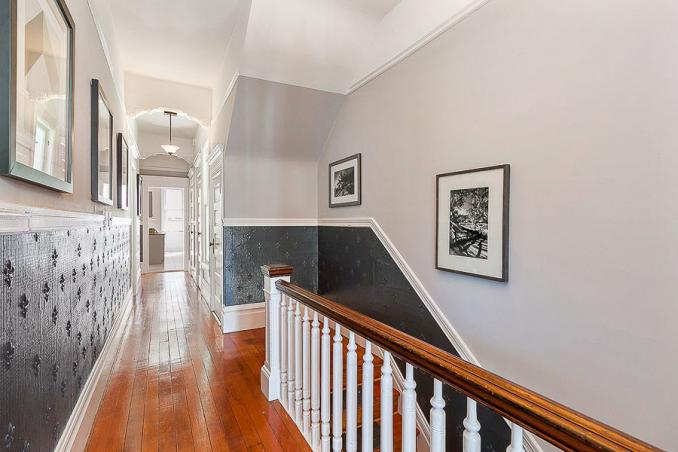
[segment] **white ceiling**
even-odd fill
[[[136,117],[136,125],[138,133],[165,134],[169,137],[169,117],[161,111],[151,111],[153,112],[144,113]],[[181,115],[177,115],[172,118],[172,133],[173,137],[192,139],[196,136],[197,131],[199,127],[198,123],[193,120]]]
[[[90,0],[98,5],[96,9],[106,35],[119,56],[124,72],[211,88],[216,93],[222,93],[235,73],[257,78],[339,93],[349,92],[425,43],[458,18],[479,7],[488,0],[182,0]],[[237,55],[237,61],[231,61],[232,55]]]
[[[124,71],[135,73],[166,80],[177,81],[198,86],[211,87],[221,67],[223,56],[237,19],[238,7],[242,0],[115,0],[108,3],[113,22],[117,47],[121,57]]]

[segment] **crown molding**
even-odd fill
[[[456,25],[488,3],[491,0],[476,0],[460,11],[449,18],[441,24],[434,28],[412,44],[406,48],[373,69],[361,78],[354,82],[348,89],[345,94],[350,94],[365,85],[404,60]]]

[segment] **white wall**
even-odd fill
[[[485,367],[546,395],[669,450],[678,450],[675,407],[678,403],[678,361],[676,357],[678,306],[678,237],[678,182],[678,83],[678,41],[674,38],[678,19],[678,4],[670,0],[647,2],[624,0],[548,2],[533,0],[494,0],[414,55],[348,97],[339,114],[318,168],[318,208],[320,217],[374,217]],[[510,282],[504,284],[434,270],[435,174],[503,163],[511,163]],[[335,209],[327,208],[327,166],[330,161],[361,151],[363,156],[363,206]]]
[[[122,100],[118,96],[97,30],[86,0],[67,0],[66,3],[76,25],[75,41],[74,110],[73,151],[72,160],[73,194],[59,193],[25,182],[7,177],[0,176],[0,200],[11,203],[27,206],[86,212],[94,212],[113,211],[115,215],[129,216],[130,212],[125,212],[91,201],[90,170],[91,161],[90,150],[91,143],[90,138],[91,110],[90,82],[93,77],[99,80],[109,102],[114,118],[114,133],[125,132],[127,127]]]

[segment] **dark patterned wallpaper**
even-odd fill
[[[318,238],[318,293],[362,313],[454,354],[458,354],[442,330],[372,229],[364,227],[319,227]],[[482,449],[486,451],[504,450],[510,441],[510,430],[501,417],[479,405],[478,414],[482,429]],[[466,413],[466,398],[450,389],[445,387],[448,450],[461,450],[463,429],[462,423]],[[433,394],[433,379],[426,374],[415,370],[418,403],[426,414],[430,409],[430,400]],[[401,362],[401,371],[404,367]]]
[[[2,268],[0,287],[0,448],[13,451],[49,451],[53,450],[71,414],[79,395],[110,332],[125,296],[130,288],[129,226],[97,227],[57,231],[0,235],[0,261]]]
[[[263,302],[263,277],[260,267],[267,264],[284,263],[294,266],[294,273],[291,279],[293,283],[315,292],[317,288],[317,268],[318,242],[317,227],[311,226],[224,226],[224,304],[228,306],[252,303]]]

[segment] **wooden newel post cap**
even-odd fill
[[[293,267],[288,265],[282,264],[274,264],[270,265],[265,265],[261,267],[261,269],[264,275],[270,277],[276,277],[291,276],[293,272]]]

